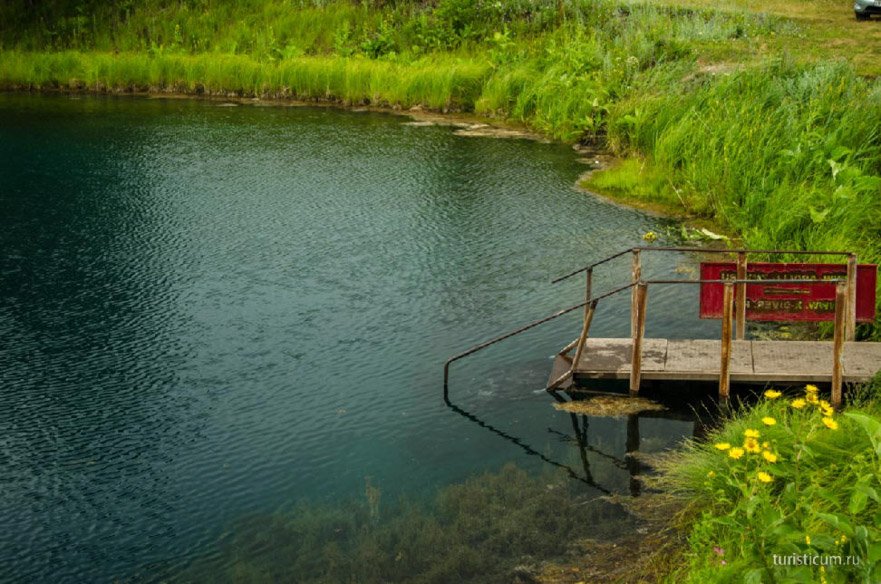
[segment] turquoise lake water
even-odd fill
[[[551,408],[553,401],[543,390],[554,353],[578,333],[578,312],[454,364],[451,394],[459,412],[442,401],[442,364],[447,357],[478,342],[581,300],[580,277],[552,287],[550,278],[635,244],[649,229],[664,233],[665,221],[600,200],[573,187],[585,167],[570,146],[457,135],[454,127],[413,125],[405,116],[304,107],[261,107],[186,100],[2,95],[0,107],[0,526],[0,581],[63,582],[172,579],[198,557],[221,558],[218,543],[240,518],[301,505],[328,505],[365,498],[365,477],[382,492],[382,503],[398,498],[431,499],[438,490],[512,462],[533,476],[557,469],[585,479],[584,444],[592,481],[571,480],[571,489],[585,497],[633,489],[624,454],[634,446],[631,419],[593,418],[580,448],[570,416]],[[696,289],[653,289],[647,334],[672,337],[714,336],[719,326],[696,319]],[[672,447],[695,431],[688,417],[639,419],[638,449],[650,453]],[[606,302],[594,321],[592,335],[625,335],[629,329],[627,297]],[[628,269],[626,260],[597,275],[596,290],[622,284]],[[677,256],[653,259],[658,273],[694,267],[691,258]]]

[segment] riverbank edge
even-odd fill
[[[724,235],[732,242],[739,241],[739,235],[711,218],[696,216],[687,212],[683,207],[648,198],[631,196],[615,189],[605,189],[593,183],[595,174],[612,170],[626,160],[638,160],[634,157],[620,158],[607,149],[585,144],[579,141],[563,141],[534,129],[526,123],[507,118],[491,117],[459,109],[433,108],[422,105],[408,107],[387,103],[353,103],[340,97],[310,98],[292,97],[285,92],[269,92],[258,95],[239,91],[220,92],[200,91],[183,91],[178,88],[98,87],[62,85],[54,87],[34,86],[0,82],[0,93],[23,95],[83,96],[158,99],[185,99],[259,107],[323,107],[355,112],[370,112],[396,115],[409,118],[418,124],[456,127],[460,135],[506,139],[524,139],[544,143],[571,145],[581,163],[592,166],[578,177],[573,186],[579,191],[612,204],[636,210],[651,216],[668,219],[695,229],[705,228]]]

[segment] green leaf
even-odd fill
[[[812,221],[815,224],[819,224],[825,221],[826,218],[830,211],[830,209],[826,209],[821,211],[817,210],[814,206],[809,206],[809,210]]]
[[[754,568],[744,573],[743,580],[745,584],[761,584],[763,581],[762,575],[764,570],[760,568]]]
[[[858,413],[845,413],[844,415],[858,423],[868,435],[876,454],[881,456],[881,421],[867,415]]]

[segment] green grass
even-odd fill
[[[811,403],[811,392],[763,400],[754,407],[746,407],[734,414],[704,442],[694,443],[668,461],[666,471],[667,484],[682,496],[689,507],[689,546],[682,566],[670,579],[677,582],[735,581],[756,582],[876,582],[881,576],[881,409],[877,397],[881,377],[842,413],[823,413],[823,406]],[[774,565],[774,555],[781,556],[821,554],[859,557],[859,565],[826,567],[824,574],[818,566]],[[749,430],[761,435],[751,443],[756,452],[749,451]]]
[[[42,4],[19,0],[0,5],[0,87],[100,91],[141,91],[284,98],[464,112],[524,125],[562,141],[594,143],[625,159],[624,164],[591,176],[586,186],[611,196],[714,222],[752,247],[858,251],[863,262],[881,261],[881,137],[876,123],[881,113],[881,83],[864,75],[881,72],[881,43],[853,41],[859,38],[881,38],[881,27],[855,22],[849,8],[824,0],[799,3],[740,1],[724,5],[703,0],[546,0],[491,3],[460,0],[425,2],[219,2],[215,0],[142,0],[113,5],[92,0],[53,0]],[[878,326],[861,330],[861,335],[881,336]]]

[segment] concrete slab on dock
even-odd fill
[[[833,345],[831,341],[744,341],[732,341],[731,368],[731,381],[735,383],[791,383],[830,382],[833,362]],[[721,340],[689,340],[643,339],[641,376],[643,380],[710,381],[718,380],[721,360]],[[629,379],[632,356],[632,340],[619,338],[609,339],[587,339],[583,353],[574,373],[575,380],[606,379]],[[843,352],[843,381],[848,382],[865,382],[881,368],[881,343],[859,342],[845,342]],[[558,356],[551,377],[571,367],[571,358]]]

